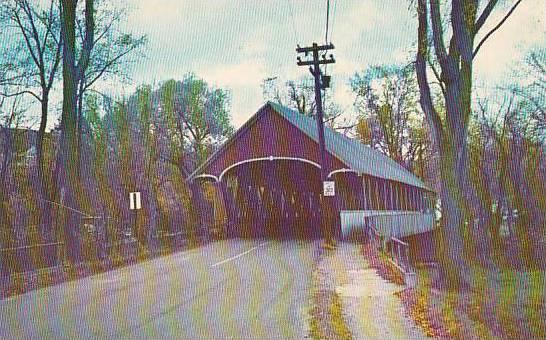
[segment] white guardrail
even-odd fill
[[[434,212],[398,211],[355,210],[344,210],[340,211],[341,229],[342,237],[347,237],[354,233],[360,233],[365,231],[367,227],[373,227],[383,236],[388,240],[392,237],[401,238],[430,231],[434,228]]]

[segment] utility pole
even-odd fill
[[[324,183],[327,179],[326,154],[324,134],[324,125],[322,101],[322,95],[321,90],[329,87],[330,83],[330,76],[323,75],[320,69],[320,65],[335,63],[332,53],[327,60],[326,56],[326,51],[335,49],[332,43],[325,45],[319,45],[315,42],[309,47],[303,47],[297,46],[296,53],[304,53],[306,57],[312,52],[312,60],[308,60],[302,61],[300,56],[297,57],[297,66],[309,66],[310,73],[314,76],[315,84],[315,94],[316,118],[319,141],[319,157],[321,169],[321,185],[324,186]],[[324,211],[327,206],[325,203],[326,198],[323,194],[322,214],[321,212],[323,228],[325,232],[326,242],[332,242],[333,240],[331,229],[329,222],[324,220]],[[319,56],[319,51],[323,51],[322,60]]]

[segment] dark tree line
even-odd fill
[[[120,30],[127,12],[105,1],[94,0],[33,2],[24,0],[2,2],[0,21],[2,38],[9,36],[13,41],[2,53],[0,60],[0,179],[5,186],[0,195],[1,248],[61,240],[66,244],[69,260],[80,261],[83,255],[82,223],[92,217],[100,217],[116,230],[100,230],[102,237],[116,238],[121,232],[134,235],[144,247],[155,240],[160,232],[171,233],[184,228],[191,233],[191,192],[183,179],[233,132],[229,111],[229,92],[212,87],[193,74],[179,81],[167,81],[156,87],[142,85],[132,97],[115,99],[100,93],[100,86],[105,82],[121,83],[129,78],[128,65],[140,56],[146,41],[146,37],[136,37]],[[145,208],[135,222],[129,212],[127,194],[131,191],[142,191]],[[51,113],[55,108],[49,97],[55,87],[62,89],[62,105],[58,125],[51,130],[54,120]],[[41,109],[38,132],[22,127],[34,123],[33,102],[39,102]],[[107,223],[100,222],[95,227],[105,229]]]

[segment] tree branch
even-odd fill
[[[440,74],[430,59],[429,57],[427,60],[428,64],[433,72],[433,73],[435,77],[438,81],[438,84],[445,98],[446,93],[446,90],[442,80]]]
[[[30,42],[30,40],[27,34],[27,30],[26,29],[22,23],[20,18],[19,15],[15,9],[14,12],[14,20],[15,20],[23,35],[26,44],[30,54],[33,60],[38,68],[40,64],[34,50],[34,48]]]
[[[430,88],[427,77],[426,70],[426,61],[428,53],[428,46],[427,33],[428,29],[427,10],[426,0],[418,0],[418,49],[416,59],[416,69],[417,79],[420,90],[420,104],[431,127],[431,131],[438,146],[443,137],[443,131],[440,117],[439,116],[433,105]]]
[[[41,46],[43,46],[44,52],[47,47],[47,42],[50,34],[52,34],[52,29],[51,29],[53,22],[53,1],[51,1],[50,6],[48,13],[46,17],[48,19],[45,19],[39,16],[35,11],[35,10],[31,9],[34,14],[37,18],[42,24],[45,28],[46,30],[42,40]]]
[[[110,67],[116,62],[123,57],[135,49],[136,49],[136,46],[132,46],[131,48],[123,52],[105,64],[94,78],[86,84],[84,91],[95,83],[108,69]]]
[[[111,28],[114,23],[120,20],[121,16],[121,10],[120,12],[116,12],[115,16],[112,19],[104,28],[102,32],[96,37],[93,43],[93,45],[96,45],[105,35],[105,34],[109,32]]]
[[[58,44],[57,42],[57,47],[55,55],[55,60],[53,65],[50,71],[47,87],[49,90],[52,87],[55,76],[56,73],[60,63],[61,57],[62,41],[62,37],[60,37]]]
[[[488,38],[500,28],[504,23],[511,15],[523,0],[518,0],[511,8],[498,24],[485,35],[481,40],[474,51],[472,56],[474,59],[480,49]]]
[[[40,39],[39,34],[34,21],[34,16],[32,15],[32,11],[30,8],[30,6],[27,1],[25,1],[20,3],[26,15],[31,26],[32,32],[31,32],[34,40],[36,44],[36,47],[38,52],[38,56],[40,61],[40,65],[43,65],[43,56],[44,52],[40,43]]]
[[[7,97],[5,98],[11,97],[15,97],[24,94],[29,94],[36,98],[37,100],[42,101],[42,98],[36,94],[32,91],[28,90],[23,90],[25,91],[20,91],[13,93],[6,93],[0,92],[0,96]]]
[[[490,15],[492,11],[497,4],[499,0],[490,0],[481,14],[477,20],[474,26],[473,32],[474,36],[482,27]]]
[[[85,0],[85,37],[82,46],[82,50],[80,56],[77,67],[78,79],[82,78],[85,71],[89,65],[91,50],[93,46],[94,38],[95,23],[94,18],[94,0]]]
[[[438,0],[430,0],[431,14],[431,18],[433,38],[434,47],[438,60],[443,68],[445,68],[447,61],[447,54],[444,42],[443,31],[441,20],[440,10]],[[426,2],[424,5],[426,12]]]

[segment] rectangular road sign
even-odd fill
[[[130,210],[140,210],[141,208],[141,193],[139,192],[132,192],[129,194],[130,206]]]
[[[326,197],[330,197],[335,196],[335,182],[333,181],[324,181],[323,184],[323,196]]]

